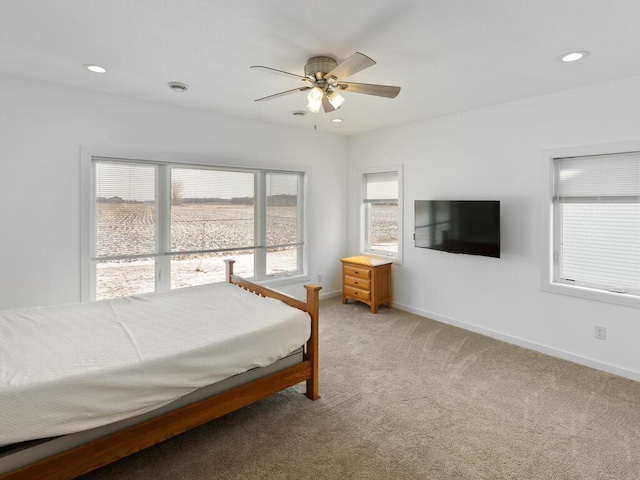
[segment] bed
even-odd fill
[[[84,304],[7,311],[0,318],[0,413],[0,479],[69,479],[80,475],[243,407],[300,382],[306,382],[306,396],[313,400],[318,398],[318,343],[319,285],[305,285],[307,301],[301,301],[245,280],[233,274],[233,260],[226,260],[226,283]],[[27,353],[28,342],[37,352],[46,349],[44,356]],[[65,346],[63,336],[74,333],[70,346]]]

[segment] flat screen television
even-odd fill
[[[438,250],[455,253],[479,255],[493,257],[500,257],[500,201],[440,200],[415,200],[415,225],[414,238],[416,247]]]

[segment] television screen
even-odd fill
[[[448,252],[500,257],[500,201],[473,201],[415,200],[415,246]]]

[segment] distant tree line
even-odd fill
[[[118,196],[112,197],[97,197],[96,199],[97,203],[103,203],[124,204],[134,204],[153,203],[150,201],[126,200]]]
[[[297,206],[297,195],[280,194],[282,195],[272,195],[267,197],[267,206]]]
[[[193,204],[211,204],[254,205],[254,197],[242,197],[222,198],[215,197],[203,198],[184,198],[179,195],[172,195],[172,205]],[[267,206],[297,206],[297,195],[291,195],[283,194],[281,195],[273,195],[267,197]],[[97,197],[96,200],[99,203],[124,204],[134,204],[153,203],[153,201],[126,200],[118,196],[111,197]]]

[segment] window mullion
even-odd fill
[[[305,271],[304,264],[305,257],[304,253],[305,245],[305,231],[304,226],[305,222],[304,217],[305,208],[304,197],[305,199],[304,190],[304,182],[302,176],[298,176],[297,183],[297,240],[298,244],[297,249],[297,272],[301,272]]]
[[[255,175],[254,215],[255,223],[255,242],[256,248],[254,257],[255,275],[258,280],[266,278],[266,227],[267,223],[266,218],[266,173],[263,171],[258,171]]]
[[[156,186],[156,254],[155,260],[156,274],[155,280],[156,284],[156,291],[167,291],[171,289],[171,263],[170,256],[163,254],[170,250],[170,214],[171,176],[170,167],[167,165],[157,165]]]
[[[95,162],[91,159],[89,166],[90,173],[89,196],[90,201],[89,222],[89,267],[88,290],[82,296],[82,301],[96,300],[96,263],[93,259],[97,253],[96,243],[97,235],[97,217],[96,178],[96,171]]]

